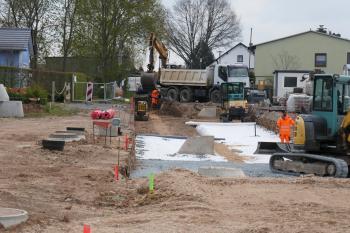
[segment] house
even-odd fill
[[[328,73],[342,73],[344,64],[350,63],[350,40],[342,38],[338,35],[329,34],[310,30],[308,31],[282,38],[255,45],[251,48],[255,51],[255,68],[256,84],[269,86],[273,87],[273,74],[275,70],[310,70]]]
[[[242,43],[239,43],[221,55],[215,60],[213,64],[241,64],[245,65],[251,69],[255,68],[254,67],[254,54],[252,54],[247,46]]]
[[[32,37],[31,30],[26,28],[0,28],[0,66],[12,67],[19,68],[30,68],[30,62],[31,58],[34,54],[33,49]]]

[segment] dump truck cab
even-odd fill
[[[220,85],[223,83],[234,83],[239,82],[243,83],[244,88],[249,88],[250,86],[249,76],[248,67],[244,65],[240,64],[228,65],[220,64],[218,64],[214,66],[214,84],[218,84]]]
[[[220,90],[222,98],[222,106],[223,112],[220,117],[223,121],[231,121],[236,118],[236,119],[240,119],[242,120],[245,115],[247,102],[244,97],[245,96],[244,91],[245,91],[243,82],[234,82],[232,83],[222,83],[220,87]]]

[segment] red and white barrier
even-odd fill
[[[88,82],[87,84],[86,97],[86,102],[92,102],[93,96],[93,84],[92,82]]]

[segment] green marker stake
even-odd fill
[[[152,193],[153,193],[154,189],[154,175],[152,172],[149,176],[149,192]]]

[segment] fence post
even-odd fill
[[[77,81],[76,76],[74,73],[72,76],[72,80],[71,84],[72,82],[71,91],[71,102],[74,102],[75,101],[74,97],[75,93],[74,94],[75,82]]]
[[[254,125],[255,133],[255,138],[257,136],[256,131],[256,122]]]
[[[55,90],[56,92],[55,87],[55,81],[52,81],[52,89],[51,98],[51,102],[55,102]]]
[[[113,89],[112,98],[113,100],[116,96],[116,90],[117,84],[115,80],[113,84]]]
[[[104,85],[104,99],[105,103],[106,101],[107,92],[106,94],[107,91],[107,86],[105,82]]]
[[[64,102],[69,101],[67,102],[71,102],[71,89],[70,91],[71,86],[70,82],[65,82],[65,88],[64,86],[65,90],[64,89],[65,93],[65,98]]]

